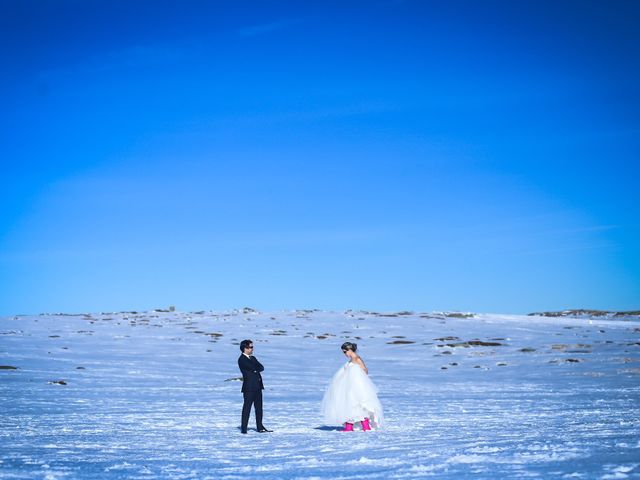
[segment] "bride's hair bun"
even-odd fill
[[[345,342],[341,347],[341,348],[343,351],[350,350],[354,352],[356,352],[357,348],[357,344],[355,343],[349,342]]]

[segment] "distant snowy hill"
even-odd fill
[[[580,309],[571,309],[569,310],[531,313],[530,316],[562,317],[593,318],[595,317],[600,318],[624,319],[635,320],[640,320],[640,311],[609,311]]]

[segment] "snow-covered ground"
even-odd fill
[[[135,313],[21,316],[0,319],[0,478],[116,478],[139,479],[168,478],[218,479],[271,478],[567,478],[640,479],[640,321],[626,320],[488,315],[458,318],[441,314],[385,315],[361,312],[336,313],[313,311],[262,313],[240,311],[224,313]],[[339,347],[346,339],[357,342],[385,409],[386,424],[380,431],[344,433],[335,425],[324,425],[318,414],[323,391],[334,372],[345,360]],[[265,366],[265,423],[274,433],[240,435],[239,425],[242,400],[237,364],[238,342],[246,337],[254,340],[256,355]]]

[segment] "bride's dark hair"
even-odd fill
[[[357,349],[357,344],[350,342],[345,342],[341,347],[341,348],[343,351],[350,350],[354,352],[355,353]]]

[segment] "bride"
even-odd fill
[[[383,412],[382,407],[376,395],[377,389],[368,376],[368,370],[362,358],[356,353],[357,347],[356,343],[346,342],[341,347],[343,352],[348,358],[347,363],[336,372],[324,395],[321,406],[321,413],[326,423],[334,423],[344,424],[344,431],[353,431],[353,427],[356,422],[360,422],[364,432],[381,425],[383,421]]]

